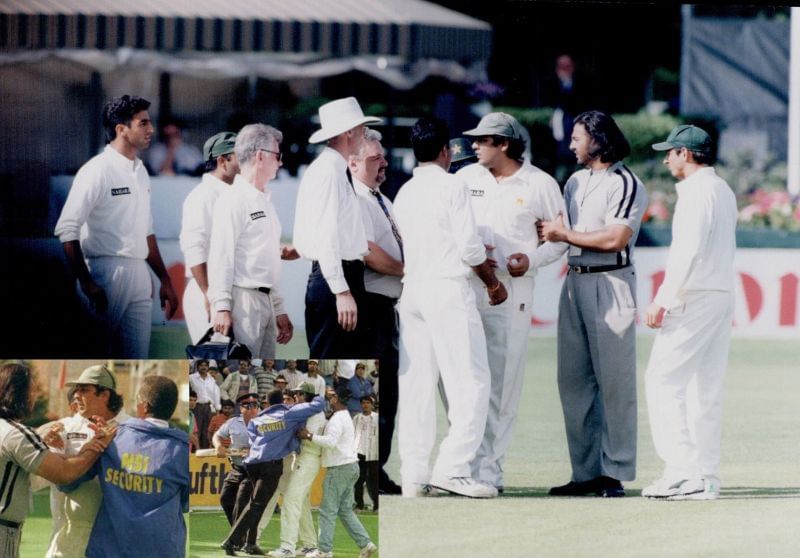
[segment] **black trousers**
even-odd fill
[[[370,315],[371,335],[372,343],[375,348],[375,357],[380,361],[379,438],[379,457],[380,473],[384,482],[388,480],[383,468],[388,461],[390,455],[398,402],[399,335],[397,314],[395,309],[396,299],[373,293],[366,293]]]
[[[373,503],[373,510],[378,510],[378,474],[379,466],[377,461],[366,461],[366,457],[362,454],[358,454],[359,476],[354,486],[354,499],[357,508],[364,508],[363,492],[365,480],[370,498]]]
[[[360,260],[341,261],[345,278],[358,309],[357,326],[353,332],[347,332],[338,324],[338,312],[336,306],[336,297],[331,291],[317,261],[313,262],[308,281],[305,299],[306,336],[309,347],[309,357],[330,359],[343,358],[374,358],[374,349],[369,344],[369,316],[363,279],[364,265]]]
[[[220,495],[220,503],[226,516],[230,525],[233,525],[251,496],[252,492],[252,484],[243,467],[239,466],[234,466],[234,468],[228,472],[224,480]],[[237,504],[242,505],[241,508]]]
[[[207,449],[211,447],[211,443],[208,434],[208,429],[212,415],[211,407],[211,403],[197,403],[193,411],[194,413],[197,424],[199,449]]]
[[[251,493],[245,500],[245,495],[241,493],[237,494],[236,507],[241,511],[235,519],[226,541],[238,545],[244,544],[253,546],[257,541],[257,528],[267,504],[277,488],[283,469],[283,460],[274,460],[246,466],[247,474],[252,485]]]

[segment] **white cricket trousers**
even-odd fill
[[[260,519],[258,525],[256,542],[258,543],[264,530],[268,525],[273,515],[278,502],[279,497],[285,494],[287,488],[293,475],[295,459],[295,454],[291,453],[283,458],[283,464],[282,473],[277,488],[268,502]]]
[[[657,454],[665,462],[664,477],[670,479],[692,479],[719,475],[723,382],[727,366],[733,313],[733,296],[731,292],[707,291],[691,295],[685,304],[667,313],[654,343],[645,377],[647,398],[652,435]]]
[[[233,329],[236,341],[247,346],[251,352],[253,358],[275,358],[277,328],[271,296],[253,289],[232,286],[232,305],[231,312],[233,323]]]
[[[466,277],[407,282],[398,304],[400,324],[398,436],[402,483],[427,484],[432,478],[471,477],[470,464],[475,456],[483,436],[488,411],[490,379],[484,332],[476,306],[474,293]],[[448,417],[450,428],[439,448],[438,456],[431,472],[430,459],[436,439],[436,389],[440,374],[449,404]]]
[[[106,312],[99,314],[95,313],[88,299],[83,293],[79,285],[77,290],[82,302],[99,322],[103,332],[108,336],[107,353],[116,357],[140,359],[148,357],[150,340],[153,286],[146,260],[122,257],[107,257],[88,258],[87,263],[93,280],[104,289],[108,304]]]
[[[209,320],[209,315],[205,307],[204,296],[195,278],[186,278],[186,283],[183,296],[183,310],[184,316],[189,333],[191,343],[196,344],[207,332],[211,328],[211,324]]]
[[[472,467],[472,477],[501,488],[504,484],[502,465],[512,440],[517,419],[519,404],[522,391],[528,344],[531,329],[534,277],[511,277],[507,275],[497,275],[506,288],[509,296],[503,304],[491,306],[486,288],[476,275],[471,280],[486,337],[488,360],[491,376],[491,395],[485,432]]]
[[[304,546],[317,547],[318,543],[316,530],[314,528],[310,505],[310,492],[314,481],[321,468],[321,448],[311,446],[311,442],[303,440],[301,444],[301,450],[296,460],[295,467],[284,493],[280,533],[281,547],[294,551],[299,537]]]

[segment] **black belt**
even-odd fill
[[[625,268],[630,266],[632,264],[626,264],[622,265],[599,265],[585,266],[569,265],[569,270],[578,274],[584,274],[605,272],[612,271]]]
[[[8,520],[0,519],[0,525],[8,527],[14,529],[19,529],[22,525],[22,523],[13,522]]]
[[[271,291],[271,289],[267,287],[259,287],[254,290],[258,290],[257,291],[268,295]]]
[[[197,402],[196,405],[211,405],[211,402]]]

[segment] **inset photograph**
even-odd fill
[[[222,361],[195,359],[190,364],[190,474],[191,478],[189,555],[193,557],[260,555],[276,557],[303,556],[313,558],[378,556],[379,398],[378,360],[301,360],[243,359]]]

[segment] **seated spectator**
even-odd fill
[[[164,121],[159,132],[159,142],[151,146],[146,155],[146,161],[152,175],[163,175],[168,176],[183,175],[200,176],[204,163],[202,154],[199,148],[184,142],[182,136],[182,123],[173,117]]]

